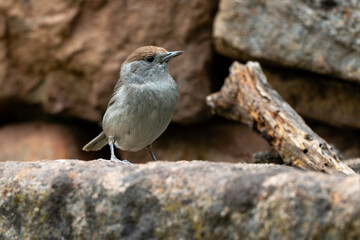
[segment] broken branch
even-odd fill
[[[226,79],[221,91],[207,96],[207,103],[214,112],[229,119],[242,122],[260,133],[274,148],[279,154],[286,164],[306,170],[310,170],[328,173],[334,173],[338,172],[350,175],[356,173],[341,161],[328,143],[314,132],[311,129],[289,104],[283,100],[281,96],[269,85],[259,63],[255,62],[249,62],[245,65],[234,62],[230,69],[230,75]]]

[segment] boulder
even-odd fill
[[[281,96],[303,117],[340,127],[348,127],[360,129],[360,84],[350,82],[338,81],[338,79],[331,78],[302,71],[295,71],[282,68],[264,67],[264,72],[271,86],[278,91]]]
[[[333,75],[353,82],[360,83],[360,5],[359,1],[319,0],[292,0],[276,1],[268,0],[262,1],[244,0],[240,1],[232,0],[220,0],[220,8],[215,19],[213,36],[216,49],[221,53],[232,58],[249,60],[254,59],[280,65],[309,70],[318,73]]]
[[[21,123],[5,125],[0,128],[0,162],[5,161],[34,161],[46,159],[67,158],[72,159],[76,158],[89,159],[100,155],[96,153],[86,153],[81,150],[84,141],[82,140],[87,134],[84,133],[85,129],[82,129],[72,126],[61,124],[38,122],[29,122],[27,123]]]
[[[217,6],[217,0],[171,1],[137,1],[115,0],[77,1],[57,0],[49,4],[39,1],[1,0],[0,8],[0,102],[13,99],[31,103],[40,104],[47,113],[70,116],[96,122],[100,121],[119,76],[120,65],[127,56],[138,47],[146,45],[158,45],[170,50],[185,50],[184,54],[170,63],[170,71],[179,86],[180,94],[180,102],[173,120],[182,123],[194,122],[206,117],[205,98],[210,91],[209,63],[212,54],[211,45],[211,30],[213,13]]]
[[[199,161],[170,163],[162,162],[139,165],[126,165],[97,161],[87,162],[72,160],[60,160],[56,161],[26,162],[0,162],[0,239],[172,239],[360,239],[360,176],[329,175],[318,173],[300,171],[286,166],[212,163]]]
[[[165,131],[163,135],[152,144],[153,151],[158,159],[165,159],[168,161],[174,161],[186,159],[189,160],[204,160],[216,162],[218,161],[225,162],[246,162],[250,161],[252,154],[261,151],[266,151],[270,150],[269,144],[259,135],[246,126],[236,123],[223,120],[224,121],[211,121],[191,126],[186,126],[172,125]],[[145,148],[144,150],[137,152],[127,152],[122,156],[133,163],[153,161]],[[107,146],[105,150],[109,151]]]

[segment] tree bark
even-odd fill
[[[277,92],[269,85],[265,76],[258,62],[249,62],[245,65],[234,62],[230,69],[230,75],[226,79],[221,91],[207,96],[207,103],[211,108],[213,112],[232,120],[239,121],[249,126],[262,135],[274,148],[279,154],[285,163],[302,169],[322,172],[327,173],[341,173],[349,175],[356,173],[341,161],[328,143],[314,132],[311,129],[289,104],[287,104]]]

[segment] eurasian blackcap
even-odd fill
[[[176,106],[178,98],[178,90],[177,85],[169,73],[168,64],[171,59],[183,53],[183,51],[179,51],[169,52],[162,48],[153,46],[147,46],[139,48],[129,55],[122,65],[120,71],[120,77],[114,89],[113,95],[108,104],[108,106],[103,118],[102,125],[103,131],[95,138],[82,148],[85,151],[97,151],[109,144],[111,152],[111,161],[120,162],[129,162],[118,160],[114,153],[114,145],[118,148],[125,151],[138,151],[146,147],[148,150],[153,160],[157,160],[151,148],[151,144],[164,132],[170,122]]]

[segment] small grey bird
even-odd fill
[[[169,52],[162,48],[154,46],[147,46],[139,48],[129,55],[122,65],[120,71],[120,77],[114,89],[113,95],[108,104],[108,106],[103,118],[102,125],[103,131],[95,138],[82,148],[85,151],[97,151],[109,144],[111,152],[111,161],[118,162],[128,163],[128,160],[121,161],[117,159],[114,153],[114,145],[121,150],[130,151],[138,151],[146,147],[148,150],[153,160],[157,160],[151,148],[151,144],[163,133],[169,124],[176,107],[178,98],[178,90],[177,85],[169,73],[168,64],[171,59],[182,54],[184,51],[179,51]]]

